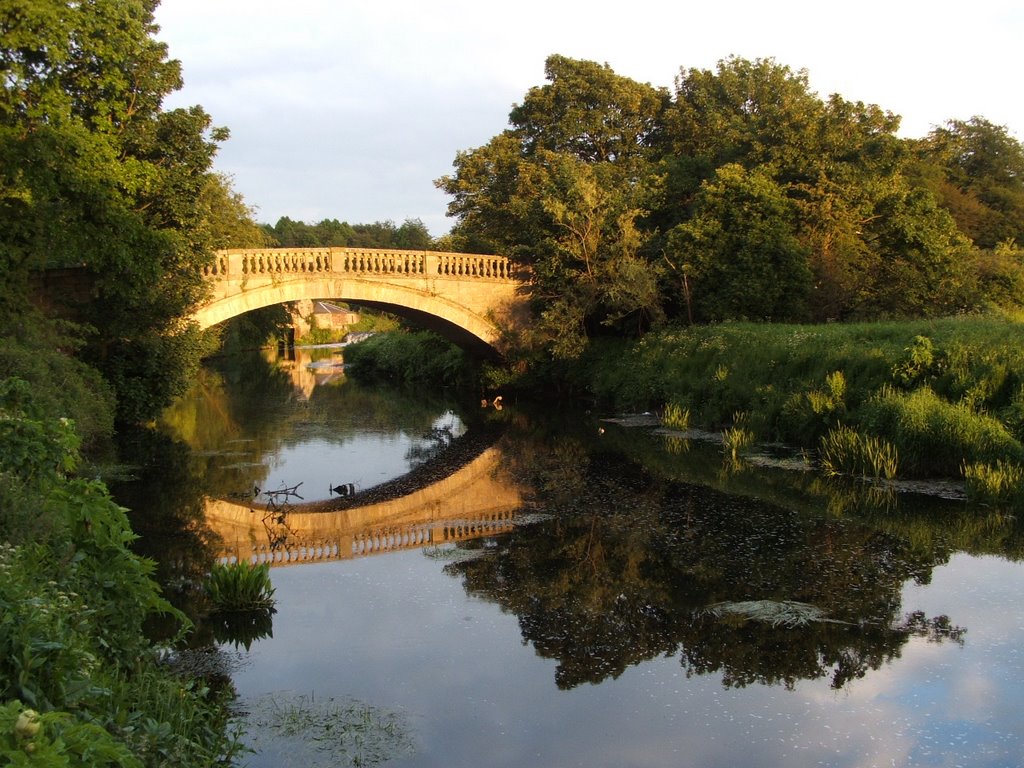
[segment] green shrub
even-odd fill
[[[997,419],[974,411],[964,403],[950,403],[942,399],[929,387],[922,387],[907,394],[886,387],[864,407],[860,420],[862,430],[889,440],[898,450],[904,470],[915,475],[958,476],[965,461],[989,463],[999,460],[1024,461],[1024,448]]]
[[[0,508],[7,523],[0,548],[0,702],[6,702],[0,712],[0,764],[72,766],[101,765],[213,765],[237,749],[237,740],[227,732],[228,714],[225,701],[178,677],[158,661],[157,652],[143,633],[143,622],[157,611],[173,615],[184,628],[184,617],[163,600],[151,576],[153,565],[128,549],[133,537],[124,510],[111,499],[102,483],[67,477],[78,459],[68,423],[40,416],[29,387],[10,381],[0,383]],[[26,705],[42,713],[39,730],[27,738],[3,726],[20,718]],[[36,541],[22,537],[18,545],[11,543],[11,531],[21,536],[28,528],[19,518],[47,517],[46,537]]]
[[[467,353],[455,345],[430,331],[379,333],[368,339],[345,348],[345,360],[355,378],[370,381],[383,381],[406,385],[463,386],[475,381],[476,369]]]
[[[53,712],[40,714],[15,700],[0,706],[0,764],[15,766],[37,766],[41,768],[92,768],[96,766],[117,766],[125,768],[142,767],[142,761],[112,735],[98,724],[77,721],[67,713]]]

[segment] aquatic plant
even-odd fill
[[[992,504],[1024,504],[1024,465],[998,460],[992,464],[978,462],[965,464],[963,468],[968,498],[973,502]]]
[[[892,479],[897,475],[899,461],[897,449],[884,439],[860,433],[846,425],[839,425],[827,433],[820,441],[820,460],[821,466],[826,475],[833,476],[846,474],[866,478]]]
[[[246,718],[245,727],[256,753],[272,750],[276,753],[285,751],[307,768],[322,766],[369,766],[382,764],[415,751],[412,734],[404,715],[352,699],[338,700],[331,697],[318,701],[314,693],[308,696],[284,693],[271,695],[246,703],[249,713]]]
[[[215,611],[251,611],[272,608],[275,603],[273,596],[274,592],[269,575],[269,564],[254,565],[247,562],[215,564],[204,585],[205,592],[213,605]]]
[[[845,622],[829,618],[823,610],[810,604],[795,601],[751,600],[750,601],[722,602],[704,608],[703,613],[719,618],[729,616],[789,628],[802,627],[814,622],[845,624]]]
[[[733,418],[733,425],[722,432],[723,445],[723,451],[726,456],[734,464],[738,462],[741,453],[753,444],[755,437],[754,432],[746,427],[747,418],[745,413],[737,412]]]
[[[666,427],[683,431],[689,429],[690,419],[690,410],[673,403],[665,404],[665,406],[662,417],[662,423]]]

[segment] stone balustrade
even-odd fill
[[[333,275],[342,276],[400,276],[493,280],[511,282],[516,280],[514,266],[505,256],[436,252],[332,247],[328,248],[305,248],[237,249],[217,251],[213,263],[204,267],[203,274],[213,280],[243,280],[248,277]]]
[[[515,510],[505,509],[468,519],[372,528],[336,538],[312,538],[293,534],[271,542],[249,542],[245,545],[238,543],[228,546],[219,554],[219,560],[226,563],[247,562],[254,564],[268,563],[275,567],[287,565],[356,558],[396,551],[466,541],[510,532],[515,524]]]

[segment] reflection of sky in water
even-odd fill
[[[273,456],[268,456],[269,469],[264,488],[270,490],[293,486],[300,482],[304,483],[298,492],[307,500],[327,498],[329,487],[350,483],[354,484],[357,490],[362,490],[398,476],[408,471],[408,461],[405,457],[413,442],[406,434],[401,433],[393,435],[359,435],[338,444],[321,439],[311,439],[296,445],[282,445]]]
[[[409,451],[415,447],[432,444],[424,435],[411,436],[401,431],[393,433],[378,433],[362,432],[338,441],[323,438],[324,428],[319,426],[314,435],[292,434],[273,449],[264,453],[263,462],[268,470],[262,485],[263,490],[272,491],[302,484],[297,493],[307,502],[331,497],[328,489],[343,484],[353,484],[358,492],[408,473],[410,466]],[[436,429],[450,428],[453,438],[463,434],[465,429],[459,418],[450,411],[436,418],[432,426]]]
[[[1019,609],[1024,580],[1020,567],[994,558],[954,557],[949,565],[935,569],[931,586],[905,588],[903,610],[949,615],[955,623],[968,628],[964,646],[912,638],[898,659],[835,692],[826,680],[800,681],[791,692],[779,686],[724,689],[717,674],[687,678],[676,657],[658,658],[627,669],[619,678],[559,691],[554,684],[555,661],[538,657],[522,640],[517,618],[494,604],[466,596],[460,579],[443,574],[443,564],[414,551],[380,557],[272,570],[278,605],[272,636],[253,646],[251,663],[234,676],[242,698],[280,691],[360,699],[376,706],[404,711],[416,733],[418,752],[402,766],[808,766],[931,766],[1002,767],[1017,765],[1024,743],[1021,720],[1024,674],[1018,647],[1024,620]],[[281,755],[252,758],[252,766],[290,764]]]

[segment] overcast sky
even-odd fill
[[[156,17],[171,57],[182,61],[185,85],[165,106],[201,105],[232,134],[215,161],[263,221],[272,223],[282,216],[312,222],[331,217],[354,223],[420,218],[436,236],[448,231],[447,199],[432,182],[450,171],[457,152],[480,146],[507,127],[508,113],[531,86],[544,84],[544,60],[552,53],[609,64],[617,74],[671,89],[680,68],[711,69],[730,54],[750,59],[769,57],[796,70],[807,69],[812,89],[824,98],[832,93],[878,105],[903,117],[902,135],[917,137],[949,119],[981,115],[1024,140],[1024,100],[1021,92],[1024,3],[1019,0],[863,0],[841,3],[824,0],[704,0],[698,7],[678,1],[523,0],[501,3],[481,0],[163,0]]]

